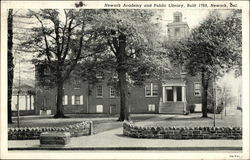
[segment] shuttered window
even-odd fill
[[[72,95],[72,105],[83,105],[83,95]]]

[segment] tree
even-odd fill
[[[171,60],[175,63],[183,65],[190,75],[200,75],[203,89],[202,96],[202,117],[207,117],[207,103],[208,91],[209,83],[213,81],[217,77],[222,75],[226,72],[232,69],[237,68],[241,68],[241,41],[242,37],[241,26],[241,13],[239,10],[235,10],[223,17],[218,11],[211,11],[206,19],[197,27],[192,30],[190,36],[186,39],[179,41],[175,42],[168,46],[168,55]]]
[[[12,95],[13,79],[14,73],[13,54],[13,9],[9,9],[8,14],[8,123],[12,123],[12,112],[11,107],[12,99]]]
[[[40,80],[43,84],[47,83],[52,86],[57,86],[57,92],[56,113],[54,116],[55,118],[64,117],[63,109],[62,105],[63,91],[63,85],[65,81],[70,75],[72,71],[79,62],[84,59],[90,56],[90,53],[84,48],[87,48],[87,42],[93,37],[88,32],[88,25],[91,20],[92,10],[80,10],[66,9],[62,10],[54,9],[42,9],[38,11],[34,11],[30,10],[29,15],[30,16],[35,18],[39,24],[39,26],[33,26],[32,29],[33,33],[29,41],[25,42],[26,49],[29,47],[34,49],[35,47],[38,51],[34,63],[40,66],[46,66],[42,69],[48,69],[50,74],[49,75],[49,83],[45,78],[44,80],[41,73],[40,75]],[[101,50],[95,50],[96,53],[101,52]]]
[[[107,64],[112,66],[118,74],[118,85],[120,96],[120,114],[119,121],[129,120],[129,116],[128,112],[127,103],[128,89],[129,79],[138,82],[144,80],[149,73],[155,73],[152,71],[158,69],[158,67],[154,67],[159,63],[153,63],[160,59],[159,58],[156,53],[162,52],[160,44],[161,39],[160,37],[161,35],[159,26],[151,20],[156,16],[156,12],[149,10],[99,10],[92,25],[93,29],[98,36],[97,42],[101,45],[106,46],[106,52],[105,57],[110,57],[110,59]]]

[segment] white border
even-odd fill
[[[7,95],[7,53],[7,47],[7,39],[6,41],[7,33],[7,8],[74,8],[75,1],[22,1],[1,1],[1,87],[1,103],[0,107],[1,115],[1,129],[0,136],[1,147],[0,158],[7,159],[7,158],[28,159],[40,158],[47,159],[78,159],[82,158],[87,159],[154,159],[165,159],[169,158],[174,159],[247,159],[249,158],[249,95],[249,1],[231,1],[238,4],[238,8],[243,10],[242,14],[243,20],[243,77],[242,75],[243,82],[242,86],[243,90],[243,105],[245,106],[243,110],[243,153],[223,153],[223,151],[219,152],[192,152],[190,153],[173,151],[175,152],[167,151],[162,152],[160,151],[135,151],[137,152],[129,151],[111,151],[107,152],[103,151],[79,151],[75,152],[71,151],[11,151],[13,152],[7,150],[7,106]],[[88,6],[84,8],[104,8],[104,3],[109,2],[107,1],[84,1]],[[143,3],[169,3],[170,1],[109,1],[111,3],[134,3],[138,4]],[[212,4],[211,3],[221,4],[225,3],[229,5],[230,1],[203,1],[202,3]],[[191,1],[178,1],[174,2],[170,2],[178,4],[187,3],[191,3]],[[202,2],[199,1],[192,1],[197,4]],[[156,9],[165,9],[163,8],[153,8]],[[165,8],[168,9],[172,8]]]

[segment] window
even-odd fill
[[[201,84],[199,82],[195,82],[197,83],[194,83],[194,96],[201,96]]]
[[[148,111],[150,112],[154,112],[155,110],[155,104],[148,104]]]
[[[118,74],[116,73],[114,73],[113,78],[117,79],[118,78]]]
[[[180,16],[174,16],[174,22],[180,22]]]
[[[103,113],[103,105],[96,105],[96,112],[99,113]]]
[[[78,105],[80,104],[80,96],[75,96],[75,104]]]
[[[64,105],[68,105],[68,96],[66,95],[64,95],[62,99],[62,104]],[[57,102],[57,95],[56,97],[56,104]]]
[[[153,96],[157,96],[158,94],[158,85],[157,84],[153,84],[153,91],[152,92]]]
[[[150,84],[146,84],[145,87],[145,96],[151,96],[151,85]]]
[[[103,74],[101,73],[97,73],[96,76],[96,78],[101,79],[103,78]]]
[[[96,97],[103,97],[103,89],[101,85],[98,85],[96,88]]]
[[[83,95],[72,95],[72,99],[71,102],[72,100],[72,105],[83,105]]]
[[[158,96],[158,85],[156,84],[150,83],[152,84],[146,84],[145,87],[145,96],[148,97],[154,97]]]
[[[64,95],[63,100],[63,105],[68,105],[68,96],[66,95]]]
[[[115,88],[111,87],[110,88],[110,97],[113,98],[115,97],[115,92],[116,92]]]
[[[74,81],[73,85],[74,89],[80,89],[81,86],[80,81],[81,80],[74,80]]]

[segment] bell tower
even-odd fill
[[[183,16],[181,12],[174,12],[173,15],[173,22],[168,24],[167,26],[168,30],[168,40],[173,41],[179,40],[183,38],[186,38],[189,34],[189,27],[187,23],[185,22],[183,22]]]

